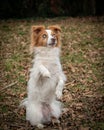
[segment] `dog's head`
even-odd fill
[[[57,25],[50,26],[46,29],[45,30],[45,26],[41,26],[43,25],[39,26],[32,26],[31,31],[31,49],[32,51],[34,47],[43,47],[41,46],[46,47],[59,47],[61,44],[60,40],[60,36],[61,30],[59,26]]]

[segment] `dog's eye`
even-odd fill
[[[45,38],[48,36],[45,34],[43,34],[42,37]]]

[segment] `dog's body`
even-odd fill
[[[58,40],[56,36],[55,40],[49,40],[49,36],[50,30],[49,31],[45,30],[46,33],[47,31],[48,40],[47,38],[46,46],[40,45],[42,46],[35,46],[34,48],[35,56],[33,60],[33,66],[31,70],[30,71],[30,78],[28,84],[28,96],[22,103],[22,105],[26,106],[26,119],[29,120],[32,125],[37,125],[38,127],[42,127],[42,124],[51,121],[51,117],[56,117],[54,118],[58,119],[61,113],[61,103],[55,99],[57,98],[61,98],[62,94],[62,90],[66,79],[64,73],[62,72],[62,68],[60,62],[60,48],[61,47],[57,46],[58,42]],[[39,29],[41,30],[37,33],[42,33],[40,32],[44,30]],[[32,44],[33,46],[33,43]]]

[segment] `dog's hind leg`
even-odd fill
[[[58,101],[54,100],[51,105],[51,109],[52,111],[51,112],[53,117],[57,118],[58,119],[61,114],[61,103]]]
[[[42,121],[43,117],[41,109],[41,104],[35,103],[31,102],[33,103],[28,103],[26,110],[26,118],[29,122],[30,120],[31,125],[34,125],[40,128],[44,127],[43,126]]]

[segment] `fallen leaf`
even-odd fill
[[[71,63],[70,62],[69,67],[73,73],[75,72],[75,68],[73,67]]]

